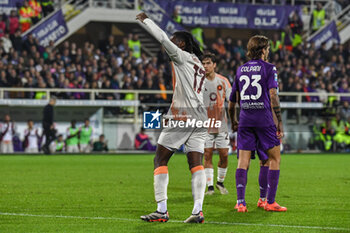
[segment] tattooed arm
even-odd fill
[[[277,119],[277,136],[279,139],[283,137],[284,135],[282,119],[280,105],[279,96],[278,98],[277,89],[275,88],[271,88],[269,92],[270,92],[271,105]]]

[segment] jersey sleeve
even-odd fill
[[[272,66],[270,69],[269,73],[267,75],[267,83],[268,89],[270,89],[274,88],[278,89],[278,79],[277,70],[275,66]]]
[[[226,97],[226,101],[229,101],[230,100],[230,96],[232,91],[232,89],[231,85],[227,79],[225,80],[227,81],[226,84],[227,82],[226,87],[226,91],[225,95]]]
[[[171,41],[163,30],[150,19],[148,18],[143,21],[145,25],[146,25],[150,32],[164,47],[171,60],[178,64],[182,64],[184,62],[185,58],[185,53],[172,42]]]
[[[231,92],[229,100],[232,102],[237,102],[236,93],[238,91],[238,87],[237,78],[235,78],[234,82],[231,89]]]

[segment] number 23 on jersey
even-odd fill
[[[239,79],[240,82],[244,82],[242,89],[241,93],[240,91],[240,96],[241,100],[257,100],[261,97],[262,93],[262,88],[259,82],[261,79],[261,75],[253,75],[252,74],[251,79],[246,75],[241,75]],[[252,87],[256,88],[256,93],[255,95],[251,94],[252,95],[246,94],[247,89]],[[252,83],[251,81],[252,78]]]

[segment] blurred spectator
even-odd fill
[[[33,25],[34,24],[35,24],[40,21],[40,20],[42,16],[42,8],[40,2],[36,0],[29,0],[28,5],[29,3],[29,5],[32,9],[34,11],[32,17],[31,17]]]
[[[44,16],[45,17],[50,14],[50,13],[54,11],[53,2],[53,0],[40,0],[40,1],[42,8],[42,9]]]
[[[90,153],[92,149],[92,140],[93,130],[91,126],[90,127],[90,123],[89,119],[85,119],[84,124],[80,129],[79,138],[80,152],[83,153]]]
[[[16,52],[21,52],[23,49],[23,43],[21,35],[21,31],[19,30],[17,30],[13,36],[12,34],[12,38],[11,41],[12,39],[13,48],[14,48]]]
[[[348,118],[349,120],[350,114],[350,108],[349,103],[348,101],[344,101],[342,107],[340,109],[340,113],[339,113],[341,118],[343,121],[347,121]]]
[[[71,122],[71,126],[68,128],[67,129],[67,136],[66,140],[67,152],[70,153],[79,153],[79,146],[78,148],[79,140],[79,128],[76,127],[76,120],[72,120]]]
[[[15,134],[15,125],[13,121],[12,122],[9,114],[6,114],[4,119],[4,123],[1,125],[0,129],[1,153],[13,153],[14,149],[13,144],[13,138]]]
[[[6,24],[5,20],[4,15],[1,15],[0,13],[0,38],[4,36],[6,29]]]
[[[225,55],[226,51],[226,50],[223,39],[220,36],[217,40],[217,42],[212,45],[213,50],[214,48],[214,53],[217,53],[221,55]]]
[[[239,53],[241,58],[244,59],[245,57],[245,51],[243,47],[242,41],[241,40],[237,40],[237,42],[236,46],[235,46],[233,51],[235,54]]]
[[[7,25],[8,23],[8,28],[10,36],[11,40],[12,39],[12,35],[16,34],[15,33],[19,28],[20,27],[19,20],[17,13],[15,10],[11,10],[10,15],[8,18]]]
[[[333,138],[335,134],[335,131],[333,127],[332,128],[332,123],[331,119],[326,119],[326,122],[321,125],[320,139],[322,143],[322,150],[325,151],[331,151],[333,148]]]
[[[137,150],[141,150],[154,151],[156,150],[156,146],[152,144],[149,137],[145,132],[144,128],[141,128],[140,132],[136,135],[135,140],[135,147]]]
[[[288,23],[291,29],[293,34],[295,35],[296,34],[301,35],[303,30],[303,23],[297,11],[294,11],[289,19]]]
[[[191,32],[192,35],[199,44],[201,50],[205,49],[206,48],[205,44],[204,40],[205,41],[204,35],[203,33],[203,29],[198,25],[192,29]]]
[[[129,35],[128,46],[129,48],[132,52],[132,56],[136,58],[140,58],[141,56],[141,43],[139,39],[137,34],[132,35],[132,34]]]
[[[178,10],[176,7],[173,12],[172,19],[177,23],[182,25],[182,19],[180,15],[178,14]]]
[[[109,148],[108,150],[107,141],[105,140],[105,136],[103,134],[99,136],[99,141],[94,142],[93,147],[93,151],[96,152],[101,152],[103,151],[108,152]]]
[[[20,16],[19,20],[21,27],[21,29],[22,33],[26,31],[31,27],[32,23],[32,18],[34,15],[34,10],[29,6],[28,1],[25,0],[23,3],[23,6],[20,8],[19,12],[19,16]]]
[[[2,42],[2,46],[4,50],[4,52],[8,54],[13,47],[12,43],[9,37],[9,34],[7,33],[5,33],[3,37],[0,38],[0,39]]]
[[[310,21],[310,28],[312,29],[312,33],[316,32],[318,30],[323,26],[325,25],[325,21],[326,13],[324,8],[323,10],[323,6],[321,2],[317,2],[317,6],[316,9],[313,10]]]
[[[32,120],[28,120],[27,124],[28,126],[24,133],[25,137],[24,136],[23,147],[25,152],[28,153],[38,153],[39,151],[39,144],[40,136],[38,130],[39,129],[34,128],[34,123]]]
[[[333,129],[335,130],[335,134],[333,138],[333,139],[336,144],[336,149],[338,150],[345,149],[345,144],[347,141],[347,137],[346,133],[347,133],[349,129],[345,126],[347,125],[345,121],[342,120],[340,114],[336,114],[335,118],[333,119],[332,120],[331,124]]]
[[[65,147],[65,143],[63,139],[63,135],[61,134],[60,134],[55,141],[55,151],[58,152],[63,152]]]
[[[50,154],[50,149],[49,147],[52,141],[55,139],[56,131],[54,127],[54,106],[56,103],[56,98],[52,96],[48,104],[44,107],[43,114],[43,119],[42,123],[43,127],[43,134],[45,137],[45,143],[43,147],[42,148],[45,154]]]

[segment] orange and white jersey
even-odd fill
[[[208,118],[213,118],[216,120],[221,120],[222,123],[220,128],[209,128],[208,131],[210,133],[215,133],[228,132],[227,117],[225,106],[225,98],[228,103],[231,92],[231,85],[226,77],[216,74],[213,80],[207,79],[205,85],[204,98],[204,102],[207,109]]]
[[[196,55],[192,54],[177,47],[167,36],[151,19],[147,18],[144,22],[152,35],[163,45],[172,62],[173,92],[172,104],[165,118],[169,118],[185,120],[188,119],[206,120],[207,116],[206,109],[204,105],[203,95],[206,78],[205,77],[205,71],[203,65]]]

